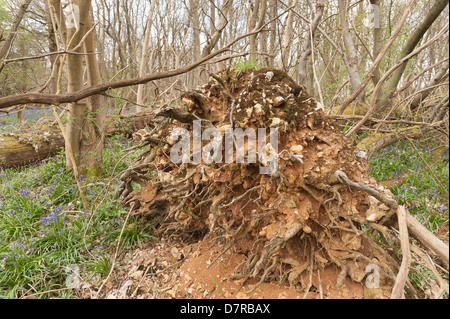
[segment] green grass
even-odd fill
[[[242,58],[238,58],[235,60],[233,69],[237,72],[237,77],[245,70],[249,70],[254,69],[256,70],[260,68],[261,64],[260,62],[259,62],[255,59],[251,57],[246,58],[246,57]]]
[[[80,270],[82,279],[87,281],[95,275],[106,276],[109,271],[117,242],[127,212],[119,202],[112,199],[114,188],[119,183],[119,179],[113,178],[113,187],[107,192],[102,192],[104,184],[108,182],[114,167],[123,155],[122,150],[131,146],[132,142],[120,136],[107,139],[104,155],[104,166],[105,176],[91,179],[80,176],[81,183],[90,207],[96,208],[90,222],[90,212],[84,211],[72,171],[65,168],[65,156],[61,154],[40,164],[14,169],[0,169],[0,298],[19,298],[33,293],[38,298],[62,297],[77,298],[69,289],[65,289],[70,267],[76,265]],[[122,252],[140,246],[144,240],[151,239],[152,226],[132,217],[128,221],[120,243]],[[138,152],[123,160],[116,169],[116,174],[130,165],[140,153]]]

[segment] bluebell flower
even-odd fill
[[[58,213],[54,213],[56,214],[48,214],[48,218],[49,218],[51,222],[56,221],[58,218]]]
[[[27,190],[23,189],[25,190],[19,190],[19,194],[25,197],[29,194]]]
[[[45,225],[49,225],[50,223],[49,219],[48,221],[47,218],[43,217],[40,218],[40,219],[43,223]]]

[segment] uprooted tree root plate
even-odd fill
[[[135,165],[122,175],[123,186],[118,195],[123,195],[123,204],[132,208],[132,215],[141,215],[154,225],[156,234],[167,244],[166,255],[171,257],[177,271],[165,280],[166,286],[161,297],[215,298],[219,297],[312,298],[385,298],[390,296],[400,264],[395,250],[374,240],[375,232],[384,237],[392,235],[386,226],[370,227],[393,213],[392,209],[366,192],[348,187],[339,177],[338,172],[350,180],[373,189],[386,199],[393,198],[392,194],[378,185],[369,172],[369,162],[357,156],[352,142],[344,137],[336,125],[318,107],[302,86],[298,85],[283,72],[276,69],[246,70],[239,74],[230,70],[211,75],[211,81],[200,89],[185,93],[182,99],[184,109],[163,109],[160,114],[177,114],[175,122],[154,128],[153,132],[142,130],[135,136],[144,144],[149,144],[149,148]],[[180,126],[192,131],[192,118],[202,119],[203,128],[214,126],[223,132],[232,126],[244,129],[278,127],[278,170],[271,175],[259,174],[259,168],[267,163],[250,163],[174,164],[169,157],[171,147],[175,142],[170,137],[171,130]],[[162,258],[153,247],[139,252],[139,256],[147,254],[147,261]],[[132,182],[142,183],[142,189],[133,192]],[[150,297],[144,285],[140,282],[141,293]],[[407,284],[406,292],[414,296],[415,290]],[[238,151],[248,154],[248,146]]]

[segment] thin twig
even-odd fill
[[[96,293],[97,299],[100,294],[101,291],[106,283],[109,279],[114,269],[117,257],[120,246],[120,242],[125,228],[127,224],[129,218],[135,204],[136,203],[132,202],[129,210],[123,225],[119,236],[117,241],[117,245],[113,260],[107,277],[102,283],[102,284]]]
[[[56,110],[56,106],[52,105],[52,108],[53,114],[57,122],[62,134],[64,139],[66,142],[66,146],[69,157],[72,164],[72,168],[77,185],[82,201],[84,209],[86,212],[88,209],[88,204],[80,182],[79,174],[76,163],[71,145],[67,138],[66,131],[60,117],[59,116]]]

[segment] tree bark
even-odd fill
[[[83,132],[80,143],[80,156],[79,169],[86,175],[82,170],[91,170],[94,175],[101,166],[103,160],[104,132],[107,107],[106,97],[103,95],[94,95],[88,98],[87,111],[84,120]],[[86,61],[88,81],[89,86],[102,83],[98,61],[96,55],[94,54],[96,50],[94,38],[94,35],[91,31],[87,36],[84,43],[84,48]],[[92,28],[92,23],[89,14],[86,20],[88,30]]]
[[[211,14],[211,33],[210,37],[207,42],[202,51],[201,58],[205,57],[210,54],[216,46],[224,30],[228,23],[228,16],[233,4],[233,0],[226,0],[222,7],[219,11],[220,11],[220,16],[219,21],[217,27],[215,27],[215,21],[213,20],[216,14]],[[208,79],[207,75],[205,71],[200,71],[201,79],[204,83]],[[215,12],[214,2],[212,4],[211,12]]]
[[[352,87],[352,89],[355,90],[360,86],[362,82],[359,74],[358,67],[358,57],[356,49],[350,33],[349,28],[347,14],[347,6],[348,2],[345,0],[338,0],[338,4],[342,28],[344,44],[346,49],[346,54],[348,63],[346,64]],[[358,100],[361,102],[365,101],[365,92],[363,89],[358,96]]]
[[[274,61],[276,53],[277,40],[276,36],[277,20],[274,20],[277,14],[277,8],[278,8],[276,0],[269,0],[269,19],[274,21],[270,24],[269,39],[269,47],[268,51],[269,55],[267,59],[267,64],[270,68],[274,66]]]
[[[189,4],[190,14],[192,26],[192,61],[198,60],[201,56],[200,33],[199,0],[189,0]],[[199,83],[200,71],[196,69],[191,72],[192,79],[190,85],[191,88],[195,88]]]
[[[411,214],[407,213],[407,218],[408,228],[411,234],[415,238],[428,249],[437,255],[443,262],[446,267],[450,266],[449,265],[449,247],[442,241],[438,238],[425,227],[414,217]]]
[[[153,16],[155,7],[157,0],[152,0],[148,15],[147,24],[145,31],[144,42],[142,48],[141,57],[139,63],[140,63],[139,68],[139,76],[141,77],[146,74],[146,67],[148,64],[148,46],[150,37],[152,22],[153,24]],[[145,85],[140,83],[137,90],[137,100],[136,112],[142,112],[142,107],[140,106],[144,104],[144,91]]]
[[[77,166],[80,162],[80,149],[83,132],[82,129],[84,125],[85,118],[87,107],[87,100],[81,100],[69,104],[68,109],[68,123],[66,127],[67,136],[66,145],[66,150],[68,149],[67,145],[70,143]],[[83,53],[83,46],[78,46],[87,30],[87,24],[86,17],[89,17],[90,1],[76,0],[73,3],[78,6],[80,19],[77,30],[77,23],[66,24],[67,32],[66,45],[69,50],[79,53]],[[84,88],[83,65],[83,55],[79,54],[71,54],[67,56],[68,82],[67,91],[69,94],[80,90]],[[66,153],[66,162],[67,168],[72,168],[72,163],[68,153]]]
[[[424,127],[414,126],[409,129],[401,134],[397,132],[387,134],[383,133],[379,133],[370,135],[358,143],[357,149],[362,150],[366,153],[366,158],[369,159],[378,151],[395,143],[406,139],[405,135],[406,136],[412,139],[417,139],[422,137],[433,128],[426,126]]]
[[[258,29],[264,24],[265,17],[267,9],[267,0],[257,0],[254,7],[253,7],[249,26],[250,30],[248,31],[252,31]],[[250,36],[250,56],[255,62],[257,58],[258,49],[258,45],[257,38],[258,34],[253,34],[255,35]]]
[[[290,52],[289,48],[291,41],[293,25],[293,18],[294,14],[293,10],[290,10],[287,17],[282,40],[281,53],[281,58],[279,66],[279,68],[285,70],[283,71],[288,71],[289,67],[289,62]],[[291,7],[295,4],[296,0],[290,0],[289,3],[289,7]]]
[[[304,84],[307,82],[308,68],[308,64],[309,58],[312,52],[314,43],[311,41],[314,41],[314,36],[318,26],[323,14],[325,6],[325,1],[321,0],[317,2],[316,8],[316,12],[312,21],[306,37],[302,47],[302,50],[299,61],[299,83]],[[312,88],[308,88],[312,91],[309,91],[313,93]]]
[[[381,26],[382,22],[382,15],[380,6],[381,2],[380,0],[371,0],[371,4],[376,6],[379,8],[378,17],[374,17],[374,19],[378,19],[379,24],[378,28],[375,24],[373,30],[373,48],[372,55],[374,59],[377,57],[381,50],[382,46],[382,30]],[[381,78],[381,74],[379,64],[374,70],[372,80],[373,84],[376,85]]]

